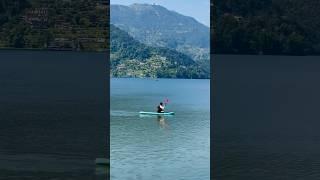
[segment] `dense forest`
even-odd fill
[[[0,5],[0,48],[10,48],[55,49],[60,50],[64,49],[73,50],[99,51],[106,50],[108,45],[107,41],[108,39],[108,4],[95,0],[57,0],[53,1],[47,0],[1,0]]]
[[[0,33],[0,47],[8,46],[19,47],[23,46],[24,43],[23,34],[26,28],[20,21],[19,23],[19,17],[23,12],[26,9],[31,7],[31,5],[29,1],[25,0],[1,0],[0,7],[0,28],[1,26]]]
[[[110,33],[111,40],[110,44],[111,58],[111,76],[116,77],[141,77],[164,78],[209,78],[209,73],[205,71],[192,59],[188,56],[184,54],[171,49],[166,48],[162,47],[154,47],[148,46],[136,40],[132,37],[126,32],[118,28],[111,24],[110,27],[111,32]]]
[[[306,0],[304,1],[298,0],[224,0],[222,1],[215,1],[213,17],[215,21],[213,25],[214,28],[212,48],[212,52],[216,53],[233,54],[272,54],[295,55],[320,55],[320,23],[319,19],[320,11],[320,1],[316,0]]]

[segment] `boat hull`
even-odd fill
[[[144,115],[173,115],[176,113],[172,112],[166,112],[162,113],[152,112],[146,112],[142,111],[140,112],[139,113],[139,114]]]

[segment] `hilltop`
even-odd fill
[[[134,38],[147,45],[155,47],[163,47],[172,49],[178,51],[187,55],[202,65],[202,67],[209,71],[210,63],[209,53],[210,35],[210,31],[208,27],[196,21],[194,18],[182,15],[174,11],[171,11],[159,5],[141,4],[133,4],[129,6],[119,5],[110,5],[110,15],[111,23],[130,34]]]

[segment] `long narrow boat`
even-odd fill
[[[139,114],[144,115],[173,115],[176,113],[172,112],[166,112],[162,113],[152,112],[148,112],[140,111]]]

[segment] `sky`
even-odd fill
[[[129,5],[136,3],[146,3],[151,4],[156,3],[154,4],[160,5],[170,10],[172,10],[184,15],[193,17],[194,18],[201,23],[209,27],[210,25],[210,0],[110,0],[111,5],[112,4]]]

